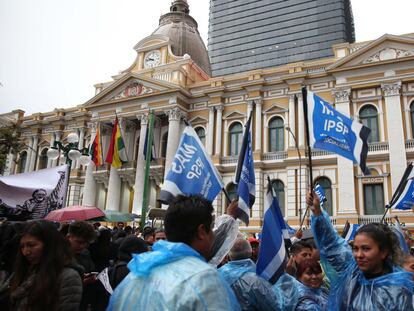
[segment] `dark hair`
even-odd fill
[[[128,225],[124,227],[124,231],[126,234],[127,235],[133,234],[132,233],[133,230],[131,226]]]
[[[376,242],[380,250],[384,251],[388,251],[388,256],[386,260],[395,265],[401,265],[403,260],[403,253],[398,238],[389,226],[384,224],[378,223],[369,223],[359,228],[355,236],[362,234],[366,234]]]
[[[28,291],[28,304],[32,310],[58,310],[59,306],[59,300],[60,276],[65,266],[70,264],[72,258],[68,244],[60,232],[59,233],[53,224],[43,220],[38,221],[32,221],[28,222],[22,232],[22,236],[29,235],[34,237],[43,242],[44,246],[42,255],[36,270],[35,278],[32,286]],[[13,277],[11,281],[11,292],[17,289],[28,276],[29,270],[29,264],[20,250],[16,258]]]
[[[145,227],[143,230],[142,236],[143,234],[144,239],[148,236],[153,236],[155,235],[155,231],[156,229],[152,227]]]
[[[180,195],[173,199],[168,208],[165,217],[164,226],[168,241],[175,242],[181,242],[190,245],[192,241],[196,236],[198,227],[201,225],[205,226],[207,233],[211,228],[213,218],[212,214],[213,210],[212,204],[206,199],[198,195],[193,195],[188,197]]]
[[[87,241],[88,242],[92,242],[96,237],[96,233],[92,225],[84,221],[77,221],[75,222],[70,224],[69,227],[68,233],[75,236],[79,237]]]
[[[296,242],[290,247],[290,249],[289,250],[291,255],[295,255],[302,251],[302,250],[306,248],[311,249],[313,248],[305,241],[301,240]]]
[[[307,239],[306,242],[309,246],[311,249],[317,249],[317,246],[315,241],[314,238],[309,238],[311,239]]]
[[[158,228],[157,230],[156,228],[155,234],[158,233],[165,233],[165,230],[162,228]]]
[[[309,268],[311,271],[312,272],[318,274],[322,272],[322,269],[319,263],[314,259],[307,259],[303,261],[302,261],[297,265],[296,276],[297,279],[301,277],[305,271]]]
[[[139,254],[148,251],[148,247],[146,243],[143,239],[133,236],[129,236],[124,239],[119,248],[118,253],[118,259],[124,261],[130,261],[132,258],[132,254]]]

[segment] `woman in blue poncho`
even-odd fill
[[[318,197],[309,193],[307,197],[307,203],[313,212],[311,219],[312,229],[317,245],[320,250],[321,260],[325,260],[337,272],[330,275],[331,288],[328,303],[328,310],[385,310],[389,311],[396,310],[413,310],[413,291],[414,285],[411,274],[402,270],[400,266],[402,255],[398,239],[387,225],[376,223],[365,225],[359,229],[355,237],[352,251],[344,239],[340,238],[330,222],[328,214],[321,210]]]

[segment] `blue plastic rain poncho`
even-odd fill
[[[270,310],[282,310],[281,305],[281,297],[278,292],[274,292],[270,283],[256,274],[256,266],[252,260],[248,259],[241,260],[231,261],[219,269],[219,271],[233,290],[241,306],[242,310]]]
[[[241,310],[232,290],[213,267],[206,263],[205,259],[197,252],[186,244],[163,241],[159,241],[153,245],[153,252],[134,254],[132,259],[128,265],[130,272],[126,278],[120,283],[112,296],[107,310],[144,310],[148,311],[155,310]]]
[[[354,310],[375,311],[384,310],[388,311],[397,310],[413,310],[413,287],[412,274],[404,271],[400,268],[396,266],[391,267],[392,272],[376,278],[366,279],[363,273],[358,267],[351,250],[346,241],[338,236],[331,223],[327,213],[325,212],[321,215],[311,217],[311,224],[316,243],[320,251],[321,261],[326,261],[335,271],[335,273],[329,273],[331,284],[330,293],[328,303],[328,310]]]
[[[306,286],[287,273],[284,273],[273,286],[274,290],[279,292],[282,296],[282,309],[285,311],[321,311],[327,309],[328,291],[324,286],[318,289],[313,289]]]

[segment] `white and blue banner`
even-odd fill
[[[194,130],[191,126],[187,126],[184,131],[169,171],[162,187],[160,195],[160,201],[166,205],[174,197],[178,195],[192,195],[199,194],[212,202],[223,187],[223,182],[215,167],[208,156],[204,148],[202,143]],[[169,133],[173,135],[174,133]]]
[[[320,200],[321,204],[322,204],[327,201],[326,196],[322,187],[322,186],[319,185],[321,184],[316,183],[314,187],[314,191],[318,196]]]
[[[307,117],[309,128],[309,141],[310,147],[326,150],[335,153],[353,161],[354,163],[358,163],[364,174],[370,174],[366,166],[366,161],[368,150],[368,145],[367,140],[370,133],[370,129],[337,111],[327,102],[313,93],[307,90]]]
[[[265,199],[265,210],[264,221],[262,230],[262,234],[259,252],[259,257],[256,266],[256,273],[265,279],[274,284],[284,271],[287,260],[287,252],[285,244],[285,241],[290,241],[288,230],[285,221],[281,212],[277,198],[273,196],[270,181]]]
[[[238,182],[238,206],[240,210],[239,218],[248,225],[249,223],[249,212],[255,201],[255,186],[254,163],[252,149],[250,128],[246,128],[247,134],[247,148],[245,149],[245,153],[239,181]]]
[[[410,163],[407,167],[398,187],[397,188],[395,194],[394,194],[388,207],[392,209],[405,210],[411,210],[414,205],[414,174],[413,163]]]
[[[349,223],[347,220],[347,224],[346,222],[344,229],[342,236],[347,242],[352,241],[355,239],[355,236],[360,226],[359,224],[355,224]]]
[[[65,207],[65,200],[68,184],[68,164],[47,169],[44,169],[32,172],[0,177],[0,217],[4,217],[10,220],[21,221],[36,219],[42,219],[51,211]]]

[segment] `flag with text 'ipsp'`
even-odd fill
[[[190,195],[199,194],[212,202],[224,186],[221,178],[206,152],[201,141],[194,130],[191,126],[187,126],[183,133],[177,150],[160,193],[160,201],[166,205],[174,196],[181,195]]]
[[[256,273],[272,283],[275,283],[279,277],[284,271],[287,260],[287,253],[285,241],[290,241],[289,235],[284,218],[281,212],[277,198],[273,195],[270,183],[269,184],[267,193],[265,197],[265,211],[261,242],[259,252],[259,256],[256,267]]]
[[[370,174],[366,166],[366,161],[368,150],[368,144],[367,140],[371,130],[363,125],[353,120],[336,110],[327,102],[312,92],[307,91],[307,117],[309,128],[309,143],[311,147],[326,150],[332,152],[351,160],[355,163],[358,163],[361,169],[364,174]]]

